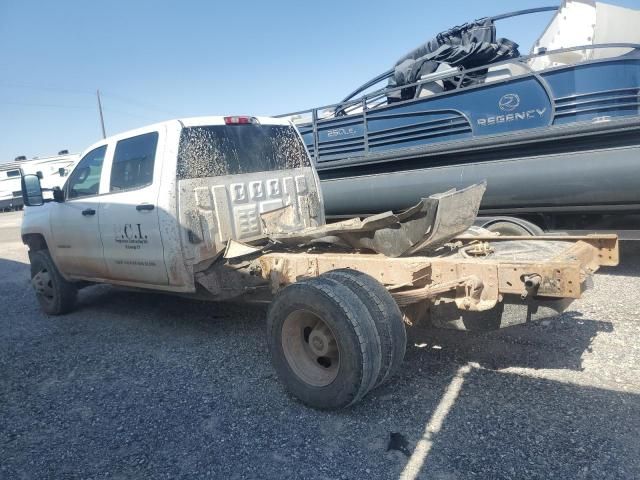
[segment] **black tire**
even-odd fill
[[[407,336],[402,313],[392,296],[382,284],[368,274],[353,269],[341,269],[328,272],[321,277],[332,278],[347,286],[356,293],[367,309],[373,320],[380,338],[381,350],[381,369],[373,388],[380,386],[397,372],[404,358],[406,350]]]
[[[278,293],[270,306],[267,317],[267,337],[273,365],[280,379],[291,393],[307,405],[321,409],[336,409],[351,405],[362,399],[375,383],[381,364],[380,340],[373,321],[363,303],[353,291],[333,279],[319,277],[287,286]],[[291,321],[302,315],[315,317],[328,327],[335,341],[339,360],[335,376],[325,383],[308,380],[301,372],[300,365],[308,361],[287,360],[292,356],[290,344],[301,343],[310,339],[297,340],[309,335],[306,330],[291,328]]]
[[[39,303],[44,312],[50,315],[59,315],[67,313],[71,311],[75,305],[77,294],[77,288],[71,283],[67,281],[62,277],[49,254],[48,250],[37,250],[39,251],[29,252],[31,267],[31,277],[33,286]]]

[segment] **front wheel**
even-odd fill
[[[60,274],[47,250],[40,250],[33,252],[29,252],[31,267],[31,282],[36,294],[39,303],[44,312],[50,315],[59,315],[70,312],[74,307],[77,294],[77,288],[71,283],[65,280]]]
[[[290,285],[280,291],[270,306],[267,319],[268,339],[272,362],[280,379],[291,393],[304,403],[315,408],[328,409],[342,408],[357,402],[375,385],[381,366],[381,353],[380,340],[374,323],[365,306],[356,293],[332,278],[319,277]]]

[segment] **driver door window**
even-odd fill
[[[107,147],[104,145],[93,150],[83,157],[69,179],[67,186],[67,198],[70,200],[82,197],[98,195],[99,190],[102,167]]]

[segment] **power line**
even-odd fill
[[[42,85],[26,84],[22,83],[8,82],[0,82],[1,85],[8,88],[15,88],[36,90],[47,91],[53,91],[85,95],[92,95],[93,92],[86,90],[80,90],[72,89],[61,87],[57,87]]]
[[[59,108],[80,109],[91,109],[95,107],[80,105],[57,104],[39,103],[22,102],[4,101],[0,101],[0,104],[9,105],[23,106],[34,107]]]
[[[137,100],[126,97],[121,95],[110,92],[106,92],[102,91],[101,94],[104,97],[108,97],[121,102],[132,105],[136,105],[149,110],[155,110],[155,111],[173,116],[178,116],[174,112],[160,108],[151,104]]]
[[[145,120],[153,119],[154,117],[148,115],[140,114],[133,113],[125,111],[119,109],[115,109],[109,106],[105,106],[104,108],[103,106],[103,111],[107,113],[116,113],[128,116]],[[103,96],[102,93],[101,91],[101,96]]]
[[[33,107],[57,108],[66,109],[94,109],[94,106],[73,105],[51,104],[36,103],[20,102],[0,102],[0,105],[6,104],[11,105]],[[116,109],[108,106],[103,108],[104,112],[116,113],[129,116],[146,120],[153,119],[155,120],[153,116],[141,114],[137,114],[119,109]]]
[[[149,103],[127,97],[122,95],[107,91],[108,92],[101,91],[101,97],[106,97],[112,100],[132,106],[137,106],[143,109],[156,111],[172,117],[180,116],[174,112],[161,108]],[[44,91],[68,93],[82,95],[95,95],[95,91],[71,89],[62,87],[11,82],[7,82],[1,81],[0,85],[11,88],[19,88]],[[48,104],[31,104],[27,105],[28,101],[20,104],[25,106],[64,107],[60,105]],[[69,108],[92,108],[88,107],[69,106]],[[1,102],[4,103],[18,105],[18,102]]]

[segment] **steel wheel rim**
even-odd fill
[[[299,378],[306,383],[315,387],[325,387],[334,381],[337,376],[340,366],[340,353],[335,336],[327,324],[317,315],[307,310],[298,310],[289,314],[283,323],[281,343],[285,357],[290,367]]]
[[[50,303],[54,301],[55,291],[53,287],[51,275],[46,269],[42,269],[33,277],[31,281],[32,285],[35,290],[37,295],[46,302]]]

